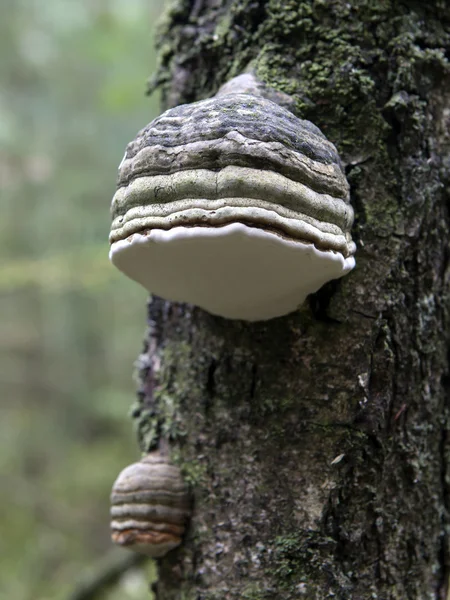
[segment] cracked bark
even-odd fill
[[[178,0],[168,9],[160,33],[160,68],[149,87],[162,86],[165,107],[206,97],[251,64],[260,79],[295,98],[297,115],[312,120],[336,144],[346,167],[356,216],[354,238],[358,246],[356,271],[326,286],[293,315],[254,325],[217,318],[190,306],[167,303],[155,297],[149,304],[149,331],[140,362],[140,387],[134,413],[142,449],[147,449],[161,438],[167,438],[195,493],[195,512],[183,547],[162,559],[155,591],[158,599],[270,599],[275,598],[446,599],[449,563],[448,512],[450,508],[448,410],[449,287],[448,212],[450,169],[450,82],[449,69],[450,11],[444,2],[375,2],[242,0]]]

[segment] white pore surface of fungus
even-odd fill
[[[269,319],[287,314],[297,309],[309,294],[318,290],[322,285],[330,280],[342,277],[354,267],[355,261],[352,255],[346,258],[338,251],[317,249],[314,244],[288,239],[276,233],[237,222],[220,227],[197,226],[187,227],[178,226],[168,230],[150,229],[115,242],[111,245],[110,258],[114,265],[129,277],[143,285],[148,291],[169,300],[192,303],[212,313],[226,318],[253,321]]]

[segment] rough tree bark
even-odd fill
[[[450,78],[448,62],[450,46],[450,10],[445,0],[395,2],[388,0],[177,0],[170,5],[160,31],[159,49],[160,67],[149,88],[162,87],[165,107],[210,96],[227,80],[252,65],[259,79],[295,97],[297,114],[316,123],[338,148],[346,168],[356,220],[353,235],[358,246],[356,271],[341,280],[328,285],[291,316],[255,324],[219,319],[191,306],[167,303],[155,298],[149,304],[149,333],[139,362],[140,387],[134,415],[142,449],[148,449],[160,438],[167,438],[195,493],[195,512],[184,546],[161,561],[156,593],[159,600],[286,599],[446,599],[449,571],[450,447],[449,428],[449,280]]]

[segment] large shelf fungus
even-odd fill
[[[187,487],[183,480],[179,469],[168,461],[166,457],[156,451],[148,454],[138,462],[128,466],[118,476],[113,486],[111,496],[111,538],[116,544],[153,557],[161,557],[181,543],[186,524],[191,512],[190,498]]]
[[[215,97],[168,110],[145,127],[129,145],[119,169],[118,188],[112,202],[111,260],[120,270],[155,294],[167,299],[195,304],[214,314],[233,319],[264,320],[293,312],[310,293],[317,291],[327,281],[343,276],[353,268],[355,247],[350,235],[354,215],[349,200],[349,189],[336,149],[315,125],[299,118],[282,106],[252,90],[240,93],[239,83],[227,86]]]

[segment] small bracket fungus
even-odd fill
[[[313,123],[298,118],[286,108],[285,94],[280,96],[280,104],[269,99],[268,94],[241,76],[225,85],[216,97],[168,110],[145,127],[129,145],[119,169],[118,188],[112,202],[111,259],[115,266],[152,292],[169,300],[189,302],[223,317],[253,321],[273,318],[294,311],[310,293],[317,291],[325,282],[343,276],[353,268],[355,247],[350,235],[354,214],[349,202],[349,189],[336,149]]]
[[[114,543],[152,557],[161,557],[181,543],[187,520],[190,515],[190,499],[187,487],[183,480],[179,469],[168,462],[167,458],[156,451],[146,455],[142,460],[127,467],[120,473],[113,486],[111,496],[111,535]]]

